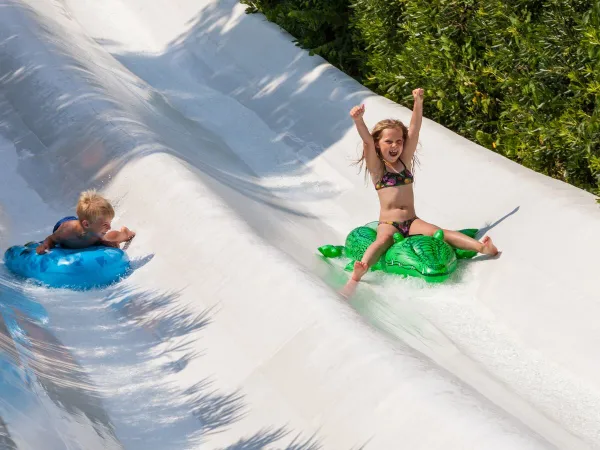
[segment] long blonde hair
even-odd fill
[[[380,140],[382,132],[387,129],[398,129],[402,131],[404,144],[408,137],[408,129],[401,120],[393,119],[384,119],[375,124],[370,133],[374,141],[377,155],[382,163],[382,167],[384,167],[384,160],[379,147],[378,142]],[[364,144],[363,147],[363,151],[361,157],[354,163],[359,166],[359,171],[365,170],[365,180],[370,172],[366,166],[366,158]],[[414,168],[415,162],[419,162],[414,155],[410,169]]]

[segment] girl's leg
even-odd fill
[[[377,231],[377,239],[366,250],[361,261],[355,261],[354,268],[351,278],[354,281],[360,281],[363,275],[368,271],[371,266],[377,262],[384,252],[388,250],[393,243],[393,235],[399,231],[394,226],[386,224],[379,224]]]
[[[477,251],[479,253],[495,255],[499,252],[490,238],[487,236],[480,242],[457,231],[443,229],[445,242],[455,247],[460,249]],[[431,236],[440,228],[424,221],[420,219],[416,219],[411,225],[410,230],[410,235],[419,234]]]

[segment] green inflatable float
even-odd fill
[[[432,236],[416,235],[405,238],[399,233],[394,234],[394,243],[376,264],[372,266],[371,270],[382,270],[386,272],[406,276],[420,277],[429,282],[443,282],[455,271],[458,259],[472,258],[476,255],[475,251],[456,249],[444,241],[443,230],[439,230]],[[350,263],[346,266],[346,270],[351,271],[355,261],[361,260],[367,247],[376,240],[378,222],[372,222],[367,225],[355,228],[348,235],[344,246],[325,245],[318,249],[321,254],[327,258],[346,257],[351,259]],[[479,229],[464,229],[459,232],[474,238]]]

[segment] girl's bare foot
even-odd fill
[[[351,279],[350,279],[345,286],[341,289],[339,293],[347,300],[353,295],[355,291],[358,284],[358,282]]]
[[[490,255],[495,256],[499,253],[497,248],[496,247],[493,243],[491,238],[489,236],[485,236],[481,241],[483,245],[481,252],[481,253]]]
[[[354,281],[360,281],[360,280],[368,270],[368,268],[369,268],[367,264],[361,261],[356,261],[354,265],[354,269],[352,273],[351,279]]]

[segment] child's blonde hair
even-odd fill
[[[76,212],[79,220],[87,220],[94,223],[98,218],[103,217],[109,218],[111,221],[115,215],[114,209],[108,201],[94,190],[89,190],[81,193],[79,199],[76,209]]]
[[[381,137],[382,132],[386,129],[398,129],[402,131],[404,143],[406,142],[408,135],[408,129],[401,120],[393,119],[384,119],[375,124],[371,131],[371,135],[374,141],[377,155],[383,164],[383,158],[378,143]],[[362,172],[364,165],[365,167],[365,176],[367,176],[368,170],[365,164],[365,152],[363,147],[363,152],[360,158],[356,162]],[[413,165],[416,160],[413,156]]]

